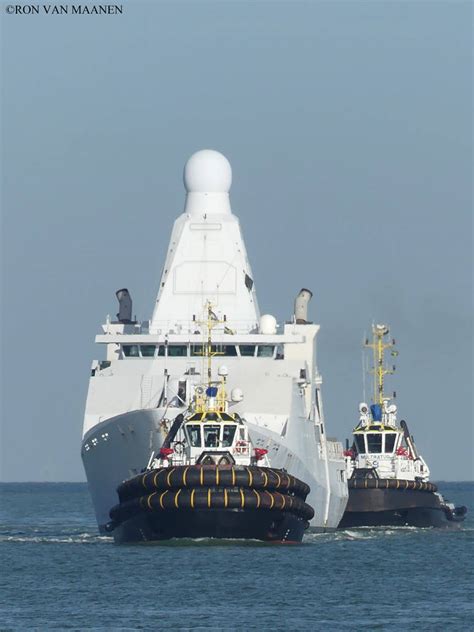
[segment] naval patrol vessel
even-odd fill
[[[203,382],[203,349],[207,306],[212,304],[212,318],[215,322],[212,335],[213,352],[228,372],[226,414],[232,415],[232,424],[245,419],[246,440],[254,458],[260,449],[268,467],[298,478],[310,489],[305,502],[315,511],[305,512],[311,529],[334,530],[341,520],[348,497],[345,463],[341,444],[327,436],[321,393],[322,379],[316,361],[316,337],[320,327],[308,320],[308,303],[313,294],[304,288],[296,297],[293,316],[281,324],[270,314],[260,314],[254,280],[238,219],[231,209],[229,194],[233,173],[228,160],[218,151],[202,150],[191,156],[184,168],[186,195],[184,210],[174,223],[153,312],[150,320],[133,320],[131,294],[125,288],[118,291],[119,309],[116,319],[107,318],[95,340],[105,349],[104,358],[92,362],[83,429],[82,458],[100,532],[114,532],[116,524],[109,514],[119,501],[118,490],[123,483],[147,471],[151,455],[160,455],[176,417],[189,415]],[[184,432],[182,442],[189,458],[199,460],[202,450],[194,456],[190,449],[191,435]],[[246,488],[237,482],[237,490]]]

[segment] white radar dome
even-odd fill
[[[261,334],[271,335],[276,334],[277,328],[277,322],[274,316],[269,314],[265,314],[260,317],[259,330]]]
[[[232,171],[230,163],[224,155],[215,150],[205,149],[194,153],[188,160],[184,168],[183,178],[185,187],[188,193],[229,193],[232,182]]]
[[[237,387],[231,390],[231,400],[236,403],[242,401],[244,397],[242,390]]]

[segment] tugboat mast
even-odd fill
[[[222,355],[223,351],[218,351],[216,347],[212,343],[212,331],[214,327],[225,322],[225,316],[224,320],[220,320],[213,311],[213,305],[210,300],[206,300],[206,320],[200,322],[200,324],[205,326],[207,335],[206,343],[202,345],[202,352],[196,352],[196,355],[203,355],[203,361],[207,359],[207,386],[204,399],[198,392],[197,403],[196,401],[197,409],[201,412],[205,412],[206,409],[216,409],[220,412],[226,411],[226,391],[225,387],[226,381],[226,370],[221,374],[220,370],[221,383],[216,387],[216,383],[212,378],[212,358],[217,355]]]
[[[384,377],[388,374],[393,374],[395,370],[395,366],[388,368],[384,362],[384,354],[386,349],[394,347],[396,341],[385,342],[383,338],[389,334],[389,327],[382,324],[372,324],[372,343],[366,340],[364,346],[373,350],[374,365],[371,372],[374,376],[374,393],[373,400],[374,404],[382,405],[385,399],[392,399],[384,394]],[[395,355],[396,352],[391,353]]]
[[[207,371],[208,387],[212,386],[212,357],[216,355],[222,355],[222,353],[216,350],[213,350],[212,339],[212,330],[216,325],[221,324],[226,321],[220,320],[212,310],[213,304],[209,300],[206,302],[207,316],[207,320],[202,324],[206,325],[207,331],[207,340],[204,354],[207,359]]]

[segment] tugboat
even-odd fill
[[[122,483],[117,490],[120,502],[110,512],[111,520],[107,529],[113,531],[116,542],[153,541],[174,538],[231,538],[286,542],[300,542],[314,515],[314,509],[304,502],[310,490],[309,486],[284,470],[269,467],[267,450],[253,446],[246,421],[239,414],[230,412],[226,388],[228,370],[224,365],[218,368],[219,381],[213,381],[211,361],[216,352],[211,339],[211,332],[216,320],[213,316],[212,305],[208,303],[208,339],[203,352],[207,360],[207,384],[195,387],[192,402],[186,414],[177,414],[158,453],[152,452],[147,468],[144,472]]]
[[[444,527],[458,524],[464,520],[467,510],[465,506],[457,507],[446,501],[437,490],[437,486],[429,480],[430,472],[426,462],[418,452],[405,420],[397,422],[397,405],[384,392],[384,376],[394,372],[395,367],[387,367],[384,361],[385,350],[390,349],[393,356],[399,355],[395,348],[395,340],[388,340],[390,331],[387,325],[379,324],[372,327],[372,341],[366,340],[365,347],[372,349],[374,360],[374,402],[370,407],[364,402],[359,405],[359,422],[353,431],[353,443],[350,449],[347,441],[345,454],[349,492],[348,505],[338,528],[365,526],[393,526]]]

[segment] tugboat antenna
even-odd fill
[[[217,351],[213,351],[212,344],[212,330],[217,324],[221,324],[225,321],[219,319],[213,311],[212,309],[213,305],[209,299],[206,303],[207,319],[202,324],[206,326],[207,332],[207,339],[205,347],[203,350],[203,356],[207,358],[207,377],[208,387],[212,386],[212,356],[221,354]]]
[[[213,324],[212,317],[213,315],[211,302],[209,300],[207,303],[207,348],[206,352],[207,360],[207,370],[208,386],[211,387],[212,375],[212,330]]]
[[[367,371],[366,364],[366,359],[364,351],[364,349],[363,348],[361,353],[362,367],[362,376],[363,396],[363,400],[365,403],[366,399],[366,369]]]
[[[384,363],[384,354],[386,349],[394,347],[394,341],[384,342],[385,336],[389,334],[389,327],[385,325],[372,324],[372,343],[366,341],[365,346],[373,349],[374,364],[372,372],[374,376],[374,404],[383,404],[384,399],[391,399],[384,394],[384,377],[388,374],[393,374],[395,367],[387,368]]]

